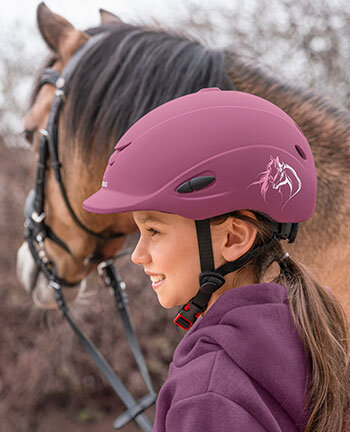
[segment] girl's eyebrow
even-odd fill
[[[155,217],[151,216],[146,216],[148,217],[141,218],[140,217],[139,222],[145,224],[143,223],[149,222],[162,224],[167,225],[167,223],[160,220]]]

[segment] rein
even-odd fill
[[[115,233],[109,236],[104,236],[89,229],[80,221],[70,205],[62,179],[60,169],[62,165],[58,158],[58,126],[60,110],[65,100],[65,88],[82,56],[105,35],[102,33],[89,38],[87,42],[78,49],[68,62],[61,75],[52,68],[47,68],[43,71],[40,81],[40,87],[45,84],[53,85],[56,89],[46,129],[40,129],[39,158],[37,169],[37,174],[34,188],[30,190],[25,203],[24,211],[26,219],[24,236],[37,267],[36,274],[31,286],[31,294],[41,270],[49,281],[48,286],[53,290],[56,302],[62,315],[67,321],[77,336],[79,341],[118,396],[128,409],[114,421],[114,428],[118,430],[133,420],[146,432],[151,432],[153,424],[143,412],[156,402],[157,395],[153,388],[149,373],[136,337],[131,321],[125,284],[120,278],[114,265],[114,259],[131,252],[129,249],[104,261],[98,256],[93,254],[86,258],[90,262],[98,262],[98,273],[105,283],[113,292],[116,304],[122,319],[126,337],[135,359],[149,392],[146,396],[137,401],[133,397],[99,351],[74,321],[70,314],[63,295],[62,286],[71,287],[76,285],[58,277],[55,263],[47,257],[44,247],[44,238],[49,238],[71,255],[71,251],[64,241],[57,237],[52,230],[45,222],[46,215],[44,211],[45,197],[45,176],[49,158],[66,205],[72,218],[79,227],[94,237],[104,240],[124,236],[124,233]]]

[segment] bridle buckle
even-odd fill
[[[47,137],[49,136],[49,132],[45,129],[39,129],[39,133],[44,136]]]
[[[57,291],[61,290],[61,288],[60,284],[53,280],[50,280],[48,284],[49,286],[50,287]]]
[[[103,280],[106,285],[107,286],[111,286],[111,278],[108,276],[106,270],[105,272],[106,267],[110,264],[106,261],[102,261],[97,267],[97,270],[98,274]]]
[[[43,212],[39,215],[36,211],[34,211],[31,216],[31,217],[35,223],[39,224],[44,220],[46,216],[45,212]]]

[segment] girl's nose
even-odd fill
[[[145,247],[142,246],[141,241],[142,240],[139,240],[131,256],[131,258],[132,262],[139,265],[143,265],[150,262],[150,256]]]

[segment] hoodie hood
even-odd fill
[[[303,408],[307,371],[306,357],[302,341],[297,331],[290,312],[286,288],[278,284],[270,283],[266,284],[256,284],[234,288],[222,294],[206,313],[203,318],[199,318],[192,328],[184,337],[174,352],[173,367],[181,368],[210,351],[223,350],[232,361],[266,392],[288,413],[292,420],[304,430],[302,425],[306,425],[309,415],[308,411],[300,418]]]

